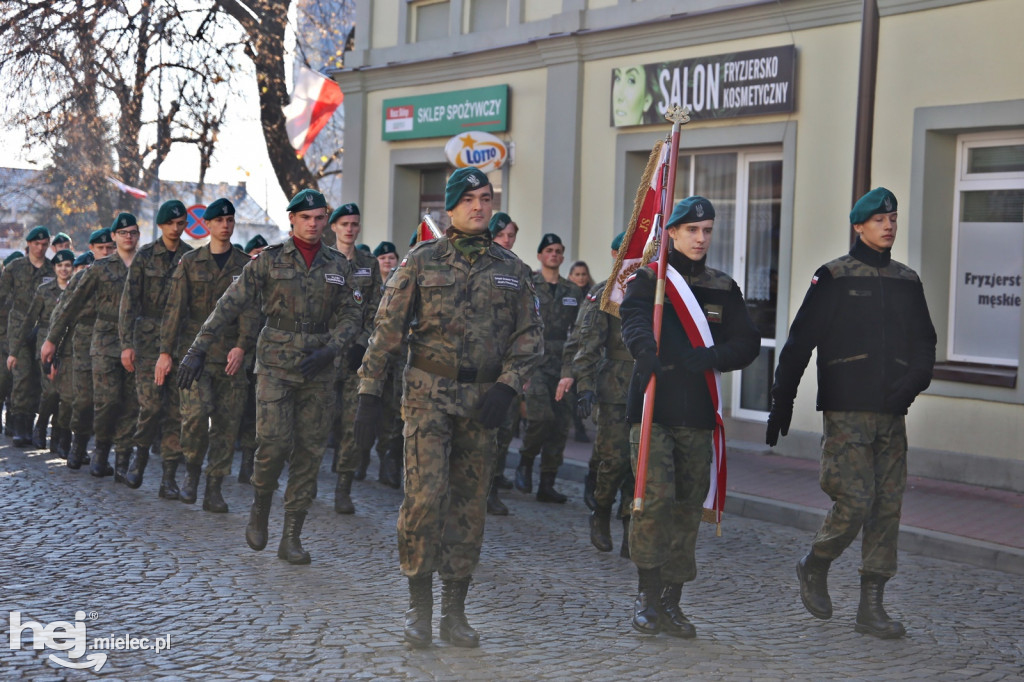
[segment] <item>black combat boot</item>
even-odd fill
[[[536,497],[539,502],[560,503],[565,503],[568,498],[556,490],[555,491],[554,485],[557,473],[555,472],[545,472],[541,471],[540,480]]]
[[[470,648],[479,646],[479,633],[468,624],[464,610],[466,597],[471,578],[456,580],[442,580],[442,591],[441,614],[439,633],[441,640],[450,643],[455,646]]]
[[[254,462],[255,450],[250,448],[242,448],[242,455],[237,482],[249,485],[254,469]]]
[[[214,513],[226,513],[229,511],[228,506],[223,498],[221,488],[223,476],[211,476],[207,475],[206,486],[204,493],[203,506],[203,510]]]
[[[363,481],[366,477],[366,473],[369,465],[370,455],[369,449],[362,454],[358,465],[353,473],[354,480]]]
[[[198,487],[202,469],[202,462],[192,463],[186,460],[186,475],[180,487],[178,499],[187,504],[191,504],[195,503],[198,497]]]
[[[433,601],[432,586],[432,573],[408,578],[410,598],[409,609],[405,612],[404,635],[405,641],[415,648],[424,648],[430,645],[432,640],[432,605]]]
[[[398,490],[402,485],[401,462],[402,453],[390,448],[379,455],[379,469],[378,478],[379,482],[387,486]]]
[[[661,603],[662,611],[660,624],[662,632],[675,637],[686,639],[694,638],[696,634],[695,628],[682,612],[679,604],[683,583],[669,583],[664,586],[661,596]]]
[[[62,429],[60,431],[60,436],[58,440],[58,447],[60,458],[67,460],[70,456],[71,451],[72,433],[70,429]]]
[[[14,433],[13,444],[17,447],[27,447],[32,445],[32,416],[28,414],[15,414],[13,418],[14,423],[13,428]]]
[[[626,517],[622,518],[623,533],[620,551],[620,557],[627,559],[631,558],[629,543],[630,517]]]
[[[311,555],[302,548],[300,538],[302,528],[306,515],[306,511],[296,512],[289,512],[285,511],[283,531],[277,554],[278,558],[285,560],[294,565],[304,565],[311,563]]]
[[[797,563],[796,570],[800,585],[800,597],[807,611],[817,618],[822,619],[830,619],[833,612],[832,605],[827,586],[827,574],[832,560],[817,557],[812,550]]]
[[[87,454],[87,446],[89,439],[89,435],[74,432],[67,461],[67,468],[74,470],[78,470],[83,464]]]
[[[595,495],[596,487],[596,472],[592,471],[588,471],[584,481],[584,491],[583,500],[588,509],[592,511],[597,508],[597,503]]]
[[[602,552],[607,552],[612,550],[613,546],[611,535],[610,526],[611,508],[598,506],[592,512],[590,518],[590,541],[595,548]]]
[[[514,485],[516,490],[527,494],[532,493],[532,473],[534,456],[530,456],[520,453],[520,462],[515,473]]]
[[[35,426],[32,431],[32,444],[34,448],[42,450],[47,448],[47,429],[51,414],[47,412],[41,412],[37,418]]]
[[[334,509],[337,514],[355,514],[355,508],[351,498],[351,489],[354,476],[353,472],[339,472],[336,484],[334,496]]]
[[[126,450],[115,451],[115,462],[114,479],[115,483],[126,483],[126,476],[130,460],[132,453],[132,449]]]
[[[268,543],[268,522],[272,499],[272,492],[261,493],[257,491],[254,496],[254,500],[250,510],[249,520],[245,532],[246,543],[255,551],[262,551]]]
[[[860,601],[856,619],[855,632],[867,634],[883,639],[895,639],[903,637],[906,631],[901,622],[891,619],[886,612],[882,604],[885,584],[888,578],[878,574],[862,574],[861,579],[861,588]]]
[[[641,633],[653,635],[661,631],[660,623],[661,619],[660,606],[662,587],[659,568],[651,569],[638,568],[638,593],[635,600],[632,622],[633,628]]]
[[[500,499],[498,495],[498,487],[497,482],[499,477],[495,476],[492,480],[489,490],[486,502],[486,508],[487,514],[492,515],[505,516],[509,514],[509,510]]]
[[[132,489],[137,489],[142,485],[145,470],[149,460],[149,452],[148,447],[142,446],[137,446],[131,456],[124,479],[125,484]]]
[[[90,469],[90,475],[97,477],[103,477],[111,475],[114,471],[108,462],[109,454],[112,444],[108,443],[97,443],[92,458]]]
[[[162,460],[162,472],[163,474],[158,493],[158,497],[162,499],[175,500],[179,499],[180,491],[176,479],[176,472],[179,465],[179,460]]]

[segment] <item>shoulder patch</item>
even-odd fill
[[[494,274],[493,277],[494,286],[498,288],[520,291],[520,283],[518,278],[512,275],[502,274]]]
[[[811,285],[815,285],[818,283],[819,279],[818,275],[814,275],[811,279]]]

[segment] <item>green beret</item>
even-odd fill
[[[368,254],[371,254],[371,250],[369,246],[365,244],[358,244],[355,248],[363,251]]]
[[[99,244],[112,243],[111,230],[108,228],[102,228],[91,232],[88,244]]]
[[[611,249],[616,251],[620,248],[622,243],[625,236],[625,232],[619,232],[613,239],[611,243]]]
[[[715,209],[709,200],[701,196],[694,195],[679,201],[675,206],[666,225],[666,228],[682,224],[693,223],[715,219]]]
[[[415,246],[417,242],[418,237],[419,233],[419,227],[413,233],[409,241],[409,247]]]
[[[261,235],[257,234],[246,243],[243,250],[248,254],[252,252],[254,249],[268,246],[267,240]]]
[[[125,212],[120,212],[109,228],[111,233],[115,232],[119,230],[138,225],[136,217],[133,214]]]
[[[468,191],[474,191],[491,184],[485,173],[473,166],[458,168],[449,178],[445,190],[445,209],[449,211],[454,209],[462,195]]]
[[[235,208],[231,202],[225,198],[218,198],[207,206],[203,214],[203,220],[208,220],[221,217],[235,215]]]
[[[76,258],[73,262],[74,267],[91,265],[95,260],[95,255],[91,252],[87,251]]]
[[[539,255],[547,246],[558,244],[564,244],[558,235],[551,233],[547,233],[542,238],[538,247],[537,252]]]
[[[891,191],[883,187],[878,187],[870,191],[857,200],[852,209],[849,216],[851,224],[860,224],[866,222],[871,216],[882,213],[891,213],[897,211],[897,199]]]
[[[10,254],[4,259],[3,263],[5,266],[10,264],[13,261],[24,257],[24,254],[21,252],[16,250]]]
[[[55,265],[64,262],[73,262],[75,259],[75,254],[69,248],[60,250],[51,258],[51,262]]]
[[[164,202],[160,207],[155,218],[156,225],[162,225],[170,222],[175,219],[179,218],[186,217],[186,206],[179,200],[175,199]]]
[[[71,239],[69,235],[63,232],[58,232],[53,238],[51,243],[55,245],[61,243],[67,242],[71,242]]]
[[[331,214],[329,218],[329,224],[333,224],[337,220],[342,217],[351,215],[360,216],[360,211],[356,203],[348,203],[336,208]]]
[[[318,208],[326,208],[327,204],[326,200],[323,194],[316,190],[307,188],[300,191],[293,197],[287,207],[287,212],[295,212],[315,209]]]
[[[372,255],[376,256],[380,256],[388,254],[397,254],[397,249],[395,245],[388,241],[383,241],[373,250]]]
[[[37,226],[30,230],[26,237],[26,242],[30,242],[43,239],[50,240],[50,234],[47,228],[43,226]]]
[[[492,217],[489,224],[488,229],[491,235],[495,236],[513,222],[509,215],[503,212],[495,212]]]

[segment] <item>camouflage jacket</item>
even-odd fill
[[[493,244],[472,265],[457,252],[447,238],[418,243],[389,277],[359,374],[359,392],[381,396],[390,362],[408,336],[409,360],[404,377],[403,404],[434,408],[456,416],[474,416],[481,396],[497,381],[519,390],[541,359],[544,347],[542,323],[529,269],[511,252]],[[430,371],[416,365],[431,367]]]
[[[200,329],[192,344],[194,348],[206,352],[217,342],[242,314],[249,310],[265,316],[265,324],[257,339],[255,372],[294,382],[305,381],[298,366],[307,353],[325,347],[331,347],[337,357],[361,328],[361,313],[350,284],[351,269],[346,259],[334,249],[322,243],[309,269],[290,238],[285,243],[270,246],[244,267],[240,278],[230,285]],[[337,372],[332,365],[317,377],[317,381],[334,381]]]
[[[60,348],[58,355],[62,355],[65,348],[71,348],[73,357],[79,362],[78,368],[85,370],[91,369],[91,359],[89,355],[96,312],[94,299],[90,298],[83,303],[78,315],[70,327],[60,339],[52,339],[48,332],[46,336],[52,340]],[[50,327],[54,317],[61,309],[65,308],[71,292],[80,284],[85,269],[72,275],[67,288],[56,304],[50,316]]]
[[[348,262],[352,271],[351,282],[353,290],[353,298],[360,305],[362,312],[362,327],[350,343],[366,347],[373,328],[374,317],[381,299],[382,281],[378,263],[375,257],[366,253],[359,249],[355,249],[354,258]]]
[[[14,356],[27,341],[33,328],[37,328],[36,336],[40,341],[46,338],[49,328],[50,317],[64,290],[60,288],[55,277],[53,280],[39,286],[36,291],[26,315],[19,329],[14,332],[9,338],[10,349],[9,354]],[[70,344],[64,344],[61,348],[61,356],[70,355]]]
[[[620,318],[600,310],[600,300],[606,285],[606,281],[594,286],[586,297],[581,310],[575,334],[578,335],[578,349],[573,359],[572,373],[576,381],[577,392],[594,391],[600,403],[625,404],[634,360],[622,340]]]
[[[120,334],[118,329],[120,304],[128,271],[120,256],[116,253],[98,260],[85,270],[74,289],[69,288],[51,317],[51,326],[47,338],[57,344],[68,332],[77,319],[83,315],[87,303],[92,299],[96,311],[90,350],[90,355],[120,358],[121,352]]]
[[[134,349],[136,353],[154,356],[158,353],[160,321],[163,317],[172,276],[183,255],[193,248],[181,241],[173,255],[168,252],[161,237],[138,250],[129,268],[119,312],[119,330],[122,349]]]
[[[572,377],[571,370],[572,355],[564,353],[570,333],[577,318],[584,295],[583,291],[575,284],[561,277],[553,288],[538,271],[531,276],[536,291],[544,326],[544,358],[537,370],[553,377]]]
[[[32,265],[28,257],[24,257],[11,262],[0,276],[0,300],[6,301],[9,309],[5,330],[8,341],[12,342],[11,337],[18,332],[27,315],[34,296],[39,286],[55,279],[55,271],[53,265],[47,258],[39,268]]]
[[[159,353],[168,353],[179,359],[185,353],[220,298],[232,283],[240,278],[243,270],[252,259],[237,249],[231,248],[228,259],[223,268],[218,267],[208,244],[183,256],[173,273],[159,329]],[[228,352],[235,347],[242,348],[248,357],[253,353],[260,324],[260,317],[256,306],[250,306],[242,311],[235,321],[225,324],[218,336],[207,350],[207,363],[226,363]]]

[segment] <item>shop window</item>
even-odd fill
[[[450,5],[449,0],[421,0],[409,3],[408,37],[408,42],[413,43],[449,37],[449,27]]]
[[[508,0],[469,0],[466,5],[466,11],[468,15],[468,31],[474,33],[503,28],[507,25]]]
[[[451,225],[445,208],[444,197],[447,181],[454,168],[445,165],[428,167],[420,169],[419,217],[428,213],[442,231]],[[502,210],[503,187],[503,174],[500,169],[488,174],[494,194],[492,206],[494,212]]]

